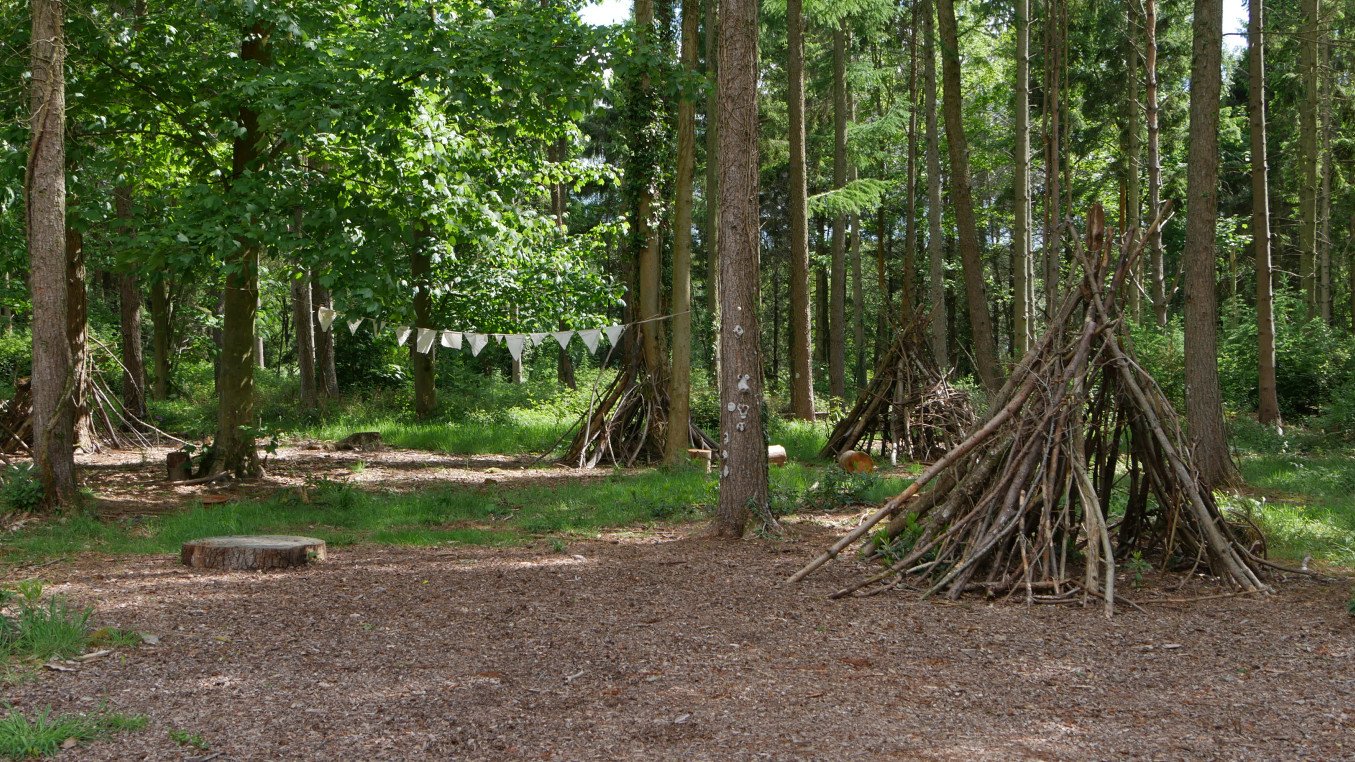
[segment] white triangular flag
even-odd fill
[[[326,306],[321,305],[317,311],[317,320],[322,331],[330,331],[332,324],[338,313],[334,310]]]
[[[434,330],[426,328],[419,328],[418,333],[416,347],[416,351],[422,354],[428,354],[431,350],[435,341],[437,334]]]
[[[398,346],[403,346],[405,342],[412,332],[412,328],[403,326],[396,329],[396,340]]]
[[[573,331],[560,331],[552,334],[559,344],[562,349],[566,350],[568,349],[568,345],[573,335]]]
[[[378,336],[383,333],[385,326],[384,321],[373,321],[373,334]]]
[[[514,335],[505,335],[505,343],[510,354],[515,361],[520,360],[523,350],[526,337],[523,335]]]
[[[355,334],[358,328],[362,322],[364,318],[355,318],[347,321],[347,325],[350,329],[350,334]]]
[[[455,350],[460,350],[462,347],[462,341],[463,335],[461,332],[447,331],[443,331],[441,337],[441,342],[442,346]]]
[[[613,325],[605,328],[604,331],[608,339],[610,345],[614,347],[618,346],[618,341],[624,330],[625,326],[621,325]]]
[[[590,354],[594,353],[599,343],[601,331],[596,329],[582,330],[577,333],[585,344]]]
[[[478,333],[466,333],[466,337],[469,342],[470,348],[473,356],[477,356],[486,345],[489,337],[487,335]]]
[[[547,337],[551,335],[550,333],[530,333],[530,338],[531,344],[535,347],[540,345]]]
[[[494,336],[501,345],[505,345],[507,338],[507,334],[495,334]]]

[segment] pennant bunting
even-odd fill
[[[384,331],[385,327],[385,321],[373,321],[373,334],[377,336],[381,335]]]
[[[427,354],[431,351],[438,334],[434,330],[426,328],[419,328],[418,333],[416,347],[416,351],[422,354]]]
[[[568,349],[568,345],[573,335],[573,331],[560,331],[551,334],[557,341],[562,349],[566,350]]]
[[[412,332],[412,328],[408,327],[398,327],[396,330],[396,341],[398,346],[403,346],[405,342]]]
[[[578,331],[579,336],[587,348],[590,354],[595,353],[600,339],[601,331],[596,329]]]
[[[618,342],[624,330],[625,326],[621,325],[613,325],[605,328],[604,331],[607,337],[609,344],[614,347],[618,346]]]
[[[515,362],[520,360],[523,351],[526,335],[505,335],[505,343],[510,354]]]
[[[363,321],[363,318],[355,318],[347,321],[347,325],[350,329],[350,333],[355,335],[356,331]]]
[[[317,320],[322,331],[330,331],[333,323],[338,313],[334,310],[326,306],[321,305],[317,311]]]
[[[441,346],[455,350],[461,350],[463,334],[461,332],[447,331],[443,331],[441,337]]]
[[[533,347],[540,346],[545,340],[545,339],[551,335],[550,333],[530,333],[530,340]]]
[[[473,356],[477,356],[486,345],[489,337],[487,335],[478,333],[467,333],[466,336],[468,342]]]

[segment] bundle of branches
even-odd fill
[[[977,420],[968,392],[955,386],[937,365],[922,338],[921,321],[900,329],[886,354],[880,359],[871,382],[862,392],[851,411],[835,427],[821,453],[821,457],[832,458],[847,450],[871,451],[878,439],[882,454],[897,462],[900,455],[911,461],[931,462],[960,442]]]
[[[669,408],[667,390],[653,374],[645,373],[636,362],[631,362],[623,372],[617,374],[600,392],[595,389],[589,409],[576,425],[574,435],[561,462],[575,467],[592,468],[601,462],[628,467],[637,463],[657,461],[662,458]],[[689,447],[711,451],[717,448],[714,440],[694,425],[689,423]]]
[[[953,598],[971,590],[994,595],[1024,591],[1028,602],[1103,598],[1108,616],[1114,608],[1116,566],[1132,556],[1150,560],[1165,571],[1207,570],[1242,591],[1269,591],[1258,575],[1263,562],[1248,549],[1242,531],[1230,525],[1193,467],[1190,446],[1171,404],[1151,377],[1134,361],[1116,299],[1144,246],[1127,236],[1117,258],[1099,205],[1089,213],[1086,249],[1074,229],[1072,237],[1083,277],[1069,289],[1040,341],[1026,354],[992,404],[988,418],[911,485],[791,579],[800,580],[888,518],[892,519],[872,546],[888,568],[834,593],[837,598],[878,584],[875,593],[906,577],[923,581],[926,595],[941,593]],[[1160,228],[1168,213],[1165,209],[1153,225]]]
[[[31,379],[26,376],[15,381],[15,393],[11,399],[0,402],[0,453],[28,452],[31,441],[31,408],[32,404],[31,389]]]

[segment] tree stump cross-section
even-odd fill
[[[181,563],[194,568],[231,570],[255,570],[288,568],[302,566],[314,560],[324,560],[326,556],[326,543],[320,539],[298,536],[261,535],[257,536],[230,536],[206,538],[183,543],[181,554]]]

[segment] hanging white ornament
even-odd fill
[[[529,333],[531,343],[533,347],[540,346],[545,340],[545,339],[551,335],[550,333]]]
[[[601,331],[596,329],[578,331],[579,336],[584,343],[590,354],[595,353],[597,347],[601,336]]]
[[[403,346],[405,342],[412,332],[412,328],[408,327],[398,327],[396,330],[396,338],[397,346]]]
[[[526,339],[525,335],[505,335],[505,343],[508,350],[514,361],[520,361]]]
[[[604,330],[610,345],[614,347],[618,346],[618,342],[625,328],[623,325],[613,325],[605,328]]]
[[[384,331],[385,325],[384,321],[373,321],[373,334],[377,336],[381,335]]]
[[[461,332],[447,331],[443,331],[441,337],[441,346],[455,350],[462,350],[462,343],[463,335]]]
[[[363,321],[363,318],[355,318],[357,319],[348,320],[346,325],[350,328],[350,333],[355,335],[356,331]]]
[[[485,334],[475,333],[466,333],[467,338],[473,356],[478,356],[481,350],[485,347],[488,342],[489,337]]]
[[[317,320],[322,331],[330,331],[333,323],[338,314],[337,312],[329,307],[321,305],[317,310]]]
[[[560,331],[552,334],[559,344],[561,348],[566,350],[568,349],[568,345],[573,335],[573,331]]]
[[[418,333],[416,347],[416,351],[422,354],[428,354],[431,350],[438,335],[434,330],[426,328],[419,328]]]

